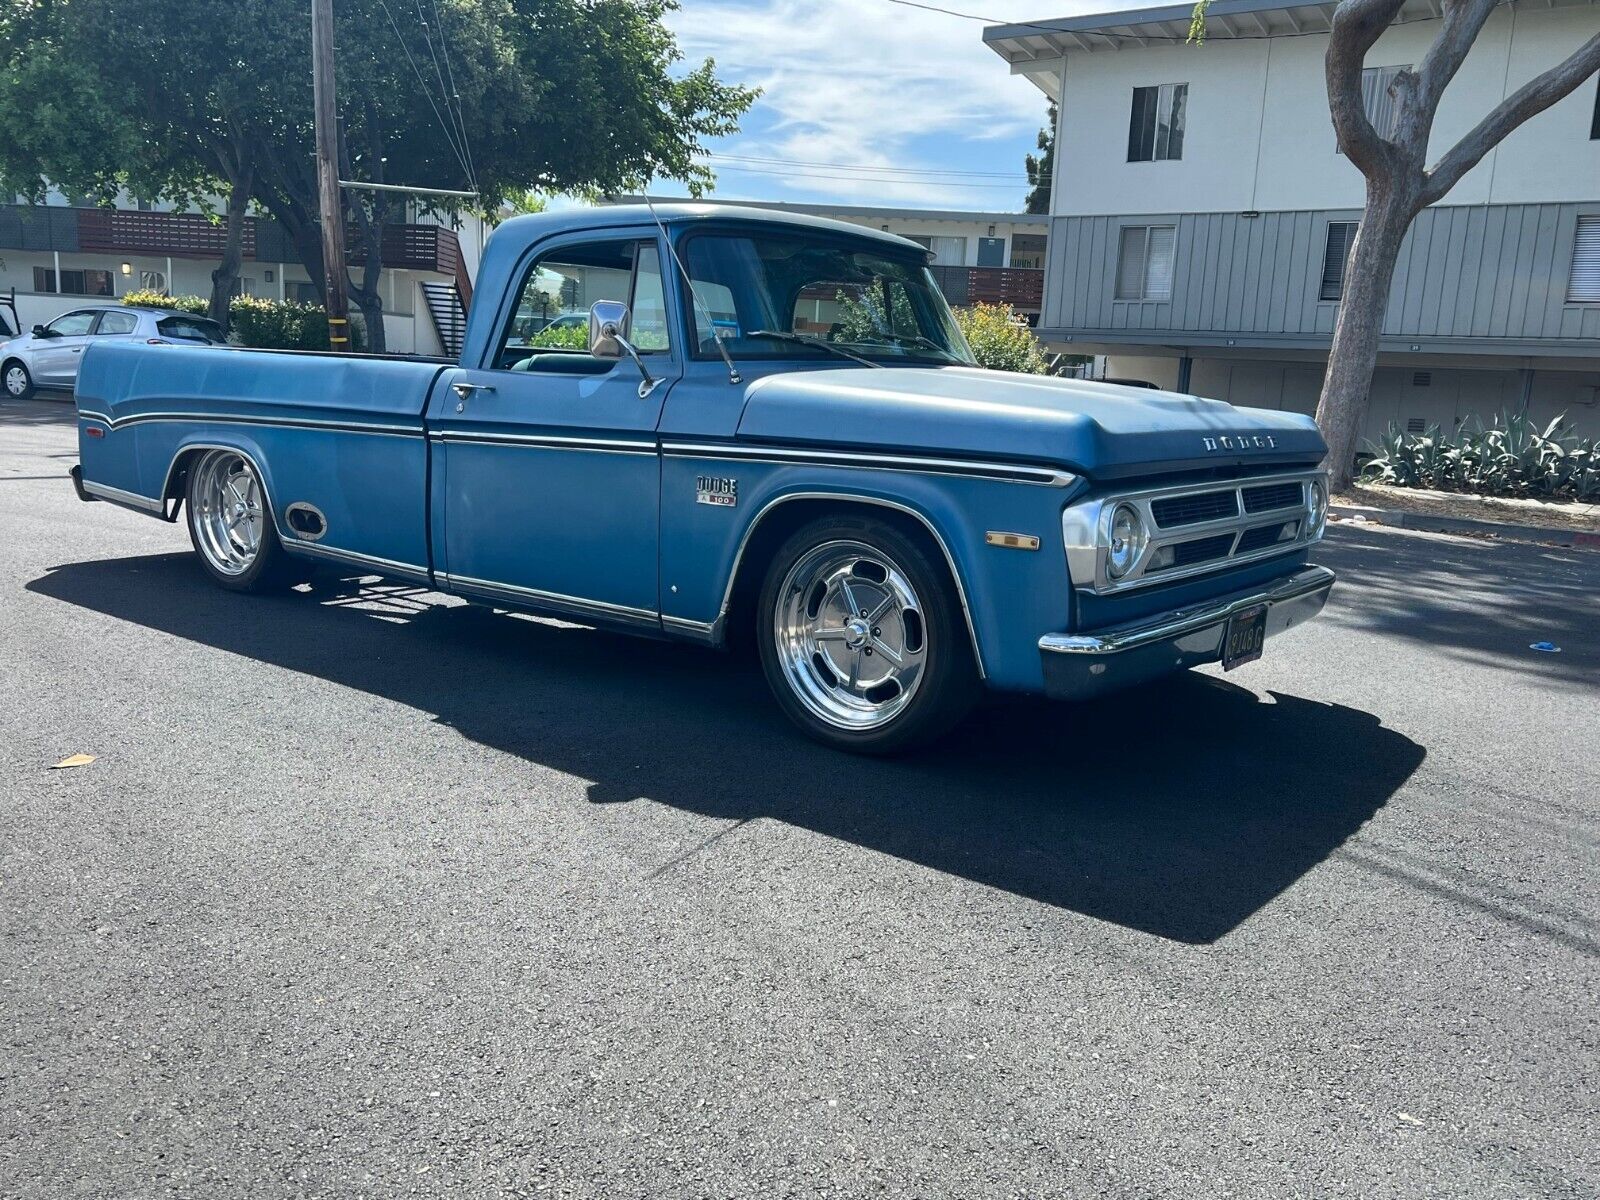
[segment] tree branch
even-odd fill
[[[1421,198],[1422,206],[1436,203],[1490,150],[1520,125],[1565,97],[1600,68],[1600,34],[1596,34],[1565,61],[1545,72],[1505,99],[1438,161],[1426,177]]]
[[[1499,0],[1446,0],[1444,7],[1444,27],[1424,57],[1417,71],[1420,80],[1419,97],[1423,110],[1431,116],[1436,109],[1443,92],[1457,72],[1488,18],[1498,6]]]
[[[1350,161],[1369,177],[1383,170],[1390,160],[1391,152],[1387,142],[1377,134],[1366,114],[1362,91],[1362,73],[1367,53],[1401,9],[1404,0],[1343,0],[1334,12],[1325,62],[1325,73],[1331,113],[1339,144]]]

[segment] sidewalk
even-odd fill
[[[1452,517],[1420,512],[1334,502],[1329,507],[1330,519],[1353,524],[1376,524],[1419,531],[1496,538],[1509,541],[1530,542],[1573,548],[1600,549],[1600,534],[1578,530]]]

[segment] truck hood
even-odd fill
[[[779,373],[752,382],[736,436],[741,440],[919,453],[1056,465],[1092,478],[1105,479],[1239,465],[1311,465],[1321,460],[1327,449],[1311,417],[1293,413],[1241,407],[1195,396],[1087,381],[969,368],[848,368]]]

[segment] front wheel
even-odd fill
[[[789,538],[771,561],[759,602],[759,645],[764,673],[781,707],[809,735],[838,749],[883,755],[924,743],[951,728],[972,707],[979,686],[960,606],[948,574],[916,540],[891,523],[870,518],[838,517],[813,521]]]
[[[188,470],[186,505],[190,537],[206,573],[223,588],[243,592],[258,592],[290,584],[293,567],[278,538],[265,490],[253,464],[240,453],[229,450],[206,451]]]

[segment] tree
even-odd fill
[[[1344,288],[1316,418],[1329,446],[1328,462],[1333,488],[1341,491],[1351,483],[1357,437],[1365,415],[1391,283],[1402,242],[1418,212],[1439,200],[1493,148],[1520,125],[1566,96],[1600,68],[1600,34],[1502,100],[1476,126],[1428,167],[1429,142],[1439,102],[1499,0],[1443,0],[1440,30],[1418,66],[1399,71],[1388,89],[1396,109],[1393,132],[1380,135],[1367,115],[1361,88],[1365,56],[1399,14],[1404,0],[1342,0],[1334,10],[1324,68],[1331,113],[1340,148],[1366,179],[1365,209],[1348,259]],[[1203,35],[1205,0],[1194,11]]]
[[[1051,368],[1042,346],[1024,319],[1007,305],[980,304],[971,307],[954,309],[954,316],[979,365],[991,369],[1034,374],[1049,374]]]
[[[506,198],[528,191],[626,190],[658,174],[681,180],[697,195],[713,177],[698,161],[706,139],[731,133],[757,93],[720,83],[710,59],[687,72],[663,17],[676,6],[668,0],[421,0],[410,6],[375,0],[339,0],[334,31],[344,177],[477,193],[474,202],[441,197],[424,206],[446,218],[470,210],[493,216]],[[213,5],[209,17],[174,21],[164,0],[4,0],[0,28],[10,52],[0,66],[0,128],[36,128],[45,115],[56,142],[33,154],[0,147],[0,184],[31,175],[41,193],[45,181],[98,180],[101,196],[138,176],[167,198],[195,196],[206,188],[228,195],[229,228],[242,230],[246,202],[276,218],[320,291],[324,279],[313,149],[308,13],[302,0],[237,0]],[[374,350],[384,349],[381,293],[382,228],[404,210],[391,192],[347,190],[341,202],[360,269],[349,286]],[[54,90],[39,85],[47,67],[53,81],[85,89],[93,121],[47,109]],[[239,256],[229,252],[219,273],[232,291]],[[34,86],[10,86],[27,75]]]
[[[1031,154],[1025,155],[1025,168],[1030,187],[1025,203],[1025,212],[1032,214],[1045,214],[1050,211],[1051,191],[1054,168],[1055,134],[1058,118],[1057,104],[1053,101],[1048,104],[1048,124],[1038,131],[1036,146],[1041,153],[1037,156]]]

